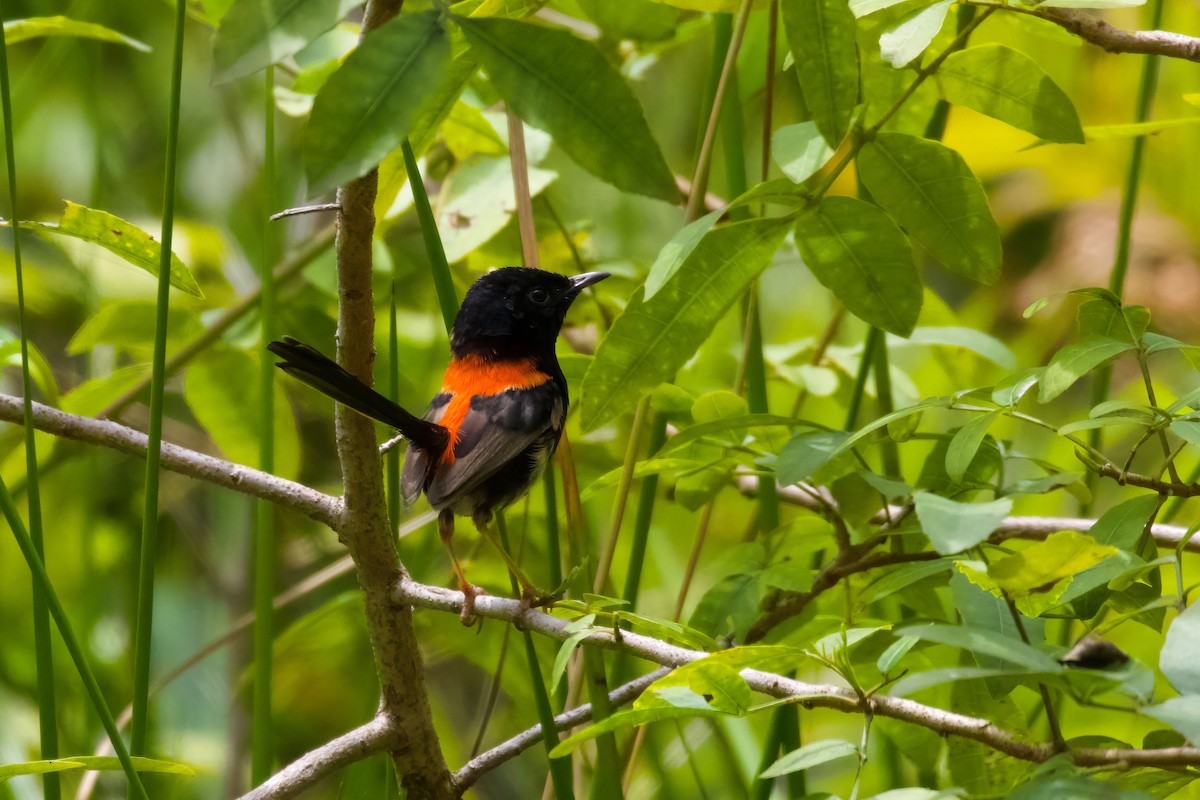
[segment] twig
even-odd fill
[[[269,221],[276,221],[287,217],[339,210],[340,206],[336,203],[325,203],[313,205],[289,208],[274,214],[269,217]]]
[[[369,722],[306,754],[277,773],[264,783],[242,796],[239,800],[283,800],[297,796],[334,771],[381,752],[399,746],[402,737],[394,721],[382,715]]]
[[[460,793],[471,787],[484,774],[543,741],[541,725],[535,725],[472,759],[454,774],[455,784]],[[650,673],[616,688],[608,696],[613,706],[622,705],[635,699],[651,684],[671,671],[670,667],[663,667]],[[592,720],[592,708],[590,704],[584,704],[554,717],[556,728],[561,731]]]
[[[1167,31],[1129,31],[1115,27],[1098,16],[1080,10],[1051,8],[1024,8],[1013,5],[967,0],[976,5],[1035,16],[1055,24],[1084,40],[1111,53],[1130,53],[1162,56],[1200,63],[1200,38]]]
[[[342,507],[342,499],[322,493],[303,485],[254,469],[164,442],[162,446],[161,464],[164,469],[218,485],[245,494],[265,499],[298,512],[336,530]],[[38,403],[33,403],[35,428],[53,435],[85,443],[99,445],[143,457],[147,448],[147,438],[145,434],[115,422],[69,414]],[[21,398],[0,394],[0,420],[19,423],[22,415]]]
[[[1026,761],[1041,762],[1055,755],[1054,748],[1047,744],[1029,742],[995,725],[989,721],[939,709],[903,698],[876,695],[863,699],[852,690],[828,684],[813,684],[754,669],[744,669],[739,673],[752,690],[774,697],[793,700],[806,708],[826,708],[849,713],[870,713],[919,725],[943,735],[953,735],[979,742],[999,752]],[[1124,749],[1078,748],[1069,753],[1078,766],[1179,766],[1200,765],[1200,750],[1191,746],[1157,749]],[[676,646],[648,636],[622,631],[618,640],[608,629],[599,629],[581,641],[582,645],[622,651],[662,665],[676,667],[707,657],[708,653]],[[538,610],[524,609],[517,600],[486,596],[477,598],[475,611],[479,616],[506,621],[557,640],[564,640],[572,635],[567,621]],[[396,600],[401,603],[456,614],[460,613],[464,598],[461,592],[420,584],[405,578],[396,587]]]

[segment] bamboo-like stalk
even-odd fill
[[[34,582],[42,592],[64,644],[74,663],[95,710],[105,730],[129,781],[129,796],[138,800],[148,800],[148,796],[134,767],[129,750],[122,739],[98,684],[61,603],[54,590],[44,564],[37,552],[4,481],[0,477],[0,510],[6,518],[33,577]]]
[[[158,519],[158,500],[164,395],[166,348],[172,246],[181,95],[183,41],[186,10],[185,0],[176,0],[170,95],[166,145],[161,250],[156,301],[156,324],[153,354],[148,444],[144,494],[143,521],[139,559],[137,603],[134,640],[133,712],[130,749],[133,754],[142,755],[146,750],[155,563],[157,547]]]
[[[16,286],[23,400],[24,437],[27,483],[27,509],[31,542],[40,560],[45,561],[45,555],[39,473],[33,417],[33,388],[29,362],[29,331],[25,308],[24,275],[20,243],[20,215],[18,210],[17,179],[11,92],[6,44],[0,34],[0,97],[2,101],[11,225],[13,234],[13,252]],[[59,756],[55,678],[50,636],[50,622],[45,593],[35,580],[33,588],[31,612],[34,637],[38,708],[40,758],[50,760]],[[61,777],[53,772],[42,776],[44,800],[58,800],[61,796]],[[5,19],[4,9],[0,3],[0,29]]]
[[[406,139],[401,146],[409,182],[413,193],[415,209],[417,213],[444,324],[447,332],[451,331],[459,307],[459,303],[441,239],[437,227],[436,222],[411,143]]]
[[[251,778],[253,786],[260,784],[271,776],[273,749],[272,710],[271,706],[274,632],[275,556],[274,511],[272,503],[260,499],[256,503],[256,515],[253,533],[254,605],[256,620],[254,631],[254,665]],[[266,346],[275,337],[276,295],[273,268],[276,248],[272,223],[269,218],[273,205],[275,182],[275,149],[274,66],[268,66],[265,73],[263,190],[264,206],[262,234],[259,383],[259,469],[273,473],[275,460],[274,423],[274,382],[276,370],[272,359],[267,356]]]

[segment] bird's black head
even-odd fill
[[[451,342],[454,356],[478,355],[496,357],[553,356],[555,341],[569,307],[582,289],[608,277],[608,273],[592,272],[570,277],[531,268],[506,267],[484,274],[468,290],[454,324]]]

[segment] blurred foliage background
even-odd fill
[[[10,46],[21,217],[55,221],[65,199],[109,212],[157,232],[171,34],[169,3],[42,0],[4,3],[7,19],[58,14],[104,24],[150,48],[72,38],[41,38]],[[1097,137],[1086,145],[1036,145],[1033,137],[969,110],[955,108],[944,136],[983,181],[1006,244],[1001,282],[978,287],[927,263],[923,327],[968,327],[1002,340],[1021,366],[1041,366],[1070,335],[1076,304],[1063,302],[1028,320],[1020,312],[1034,298],[1108,281],[1130,139]],[[169,352],[175,352],[254,291],[263,215],[310,202],[300,167],[300,135],[313,90],[303,85],[356,41],[356,24],[347,22],[301,51],[277,79],[278,188],[269,205],[261,183],[263,82],[258,77],[214,85],[211,38],[228,1],[193,2],[187,26],[175,251],[193,272],[205,297],[173,293]],[[39,435],[49,570],[115,706],[128,699],[142,472],[140,459]],[[155,280],[99,248],[30,235],[24,238],[30,339],[50,366],[38,399],[94,416],[147,375]],[[529,129],[536,221],[545,269],[605,269],[616,276],[573,308],[561,350],[568,379],[577,386],[596,343],[684,219],[681,208],[619,192],[578,167],[542,133]],[[163,493],[152,675],[160,676],[229,629],[248,611],[251,504],[246,498],[167,473]],[[379,698],[353,575],[345,571],[280,610],[275,650],[276,763],[284,763],[371,717]],[[459,294],[485,269],[521,261],[504,148],[505,130],[492,88],[478,78],[468,85],[460,115],[432,136],[422,155]],[[1155,329],[1187,341],[1197,340],[1200,125],[1179,125],[1151,137],[1135,225],[1127,299],[1150,307]],[[149,777],[153,798],[231,797],[248,781],[249,637],[243,633],[159,690],[152,715],[156,754],[196,765],[196,778]],[[806,417],[842,426],[866,326],[848,316],[820,368],[802,368],[834,311],[830,295],[811,277],[789,242],[762,276],[761,306],[772,411],[786,414],[807,390]],[[645,25],[631,37],[607,29],[598,44],[627,77],[674,174],[690,177],[705,119],[704,97],[712,66],[712,16],[648,3]],[[703,507],[714,496],[707,541],[682,618],[749,553],[754,501],[712,471],[681,477],[667,473],[655,513],[637,608],[653,617],[671,617]],[[385,163],[376,266],[379,353],[387,354],[391,300],[396,308],[401,403],[415,410],[437,391],[448,349],[415,214],[392,157]],[[165,439],[248,464],[255,464],[257,323],[252,310],[169,382]],[[757,767],[766,716],[652,726],[629,797],[742,796]],[[419,612],[417,622],[444,753],[452,766],[467,761],[507,633],[500,623],[465,630],[450,616]],[[1000,42],[1031,54],[1072,99],[1087,127],[1131,122],[1140,57],[1108,55],[1034,19],[1001,13],[978,31],[971,43]],[[0,545],[0,762],[28,761],[37,752],[37,711],[28,572],[9,536]],[[280,288],[279,329],[332,352],[336,308],[328,213],[276,221],[286,260],[312,256]],[[329,401],[280,377],[276,473],[340,494]],[[969,349],[891,340],[895,405],[1001,380],[1008,370]],[[632,413],[591,432],[568,425],[588,522],[597,541],[608,531],[616,489],[613,479],[587,488],[622,465]],[[278,584],[284,591],[345,557],[332,533],[294,513],[276,516]],[[730,313],[677,378],[691,398],[736,387],[743,330],[737,313]],[[864,791],[881,790],[938,770],[933,733],[880,723],[886,766],[866,772]],[[748,132],[762,130],[767,15],[754,13],[738,60],[739,108]],[[64,653],[55,651],[63,753],[94,751],[98,729]],[[1165,59],[1154,107],[1155,119],[1200,117],[1200,79],[1194,64]],[[484,747],[533,724],[529,691],[520,668],[508,663]],[[508,512],[509,526],[535,579],[545,584],[544,495],[537,491]],[[542,791],[545,755],[536,748],[490,776],[476,788],[479,797],[534,797]],[[1062,715],[1067,735],[1107,735],[1136,743],[1160,724],[1114,712],[1075,709]],[[419,581],[450,586],[450,570],[431,525],[404,534],[400,557]],[[378,757],[355,766],[311,796],[378,797],[388,766]],[[467,533],[462,548],[473,580],[507,594],[502,564]],[[819,711],[802,713],[804,739],[857,738],[857,719]],[[1147,626],[1125,625],[1112,636],[1130,654],[1154,663],[1163,636]],[[775,91],[775,127],[805,118],[798,84],[785,68]],[[25,480],[20,427],[0,430],[3,477],[18,490]],[[10,249],[0,248],[0,312],[8,342],[17,333]],[[1154,379],[1176,397],[1196,385],[1193,368],[1179,359],[1158,364]],[[1074,514],[1079,500],[1061,493],[1022,497],[1018,514]],[[1022,430],[1022,451],[1066,465],[1075,463],[1067,444]],[[854,772],[840,761],[809,774],[809,788],[848,793]],[[1059,422],[1086,416],[1088,394],[1082,383],[1043,414]],[[1200,3],[1168,3],[1166,29],[1200,33]],[[895,124],[920,133],[937,95],[921,93]],[[596,1],[554,0],[551,10],[590,27]],[[1137,398],[1141,383],[1133,366],[1117,368],[1113,397]],[[0,785],[0,797],[38,798],[41,784],[25,777]],[[787,510],[785,534],[800,540],[819,521]],[[12,347],[5,347],[4,391],[20,394]],[[916,474],[930,445],[903,449],[903,471]],[[1114,24],[1141,28],[1143,9],[1110,11]],[[747,134],[743,158],[757,175],[762,142]],[[630,542],[626,535],[613,558],[617,585],[624,579]],[[95,796],[123,794],[121,774],[108,773]],[[727,177],[715,166],[709,192],[729,200]],[[144,428],[145,406],[135,402],[119,418]],[[1108,486],[1093,514],[1127,496]],[[854,174],[846,172],[832,193],[854,194]],[[548,670],[557,648],[543,639],[536,644]],[[876,417],[871,383],[860,423]],[[386,386],[386,357],[379,358],[377,377]]]

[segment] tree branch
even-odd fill
[[[1200,63],[1200,38],[1166,31],[1129,31],[1113,26],[1097,15],[1076,9],[1044,8],[1023,8],[1011,5],[1000,5],[990,2],[976,2],[975,5],[1001,8],[1007,11],[1027,14],[1052,22],[1078,37],[1111,53],[1124,53],[1157,55]]]
[[[524,731],[472,759],[454,774],[455,783],[460,794],[470,787],[483,775],[534,746],[542,742],[542,731],[540,723]],[[635,699],[652,683],[670,673],[672,668],[664,667],[620,686],[609,693],[608,697],[613,706],[622,705]],[[556,730],[562,731],[592,719],[592,704],[584,704],[554,717]]]
[[[851,713],[867,713],[909,722],[945,735],[952,735],[977,741],[997,751],[1027,761],[1042,762],[1056,754],[1052,745],[1029,742],[995,725],[989,721],[935,708],[903,698],[876,695],[863,698],[852,690],[826,684],[813,684],[754,669],[745,669],[739,673],[752,689],[773,697],[791,699],[808,709],[825,708]],[[1148,766],[1163,767],[1200,765],[1200,751],[1192,746],[1156,749],[1118,749],[1080,748],[1069,751],[1078,766],[1110,766],[1117,767]],[[680,647],[643,635],[622,631],[618,640],[610,629],[595,631],[581,641],[583,645],[621,651],[662,665],[675,667],[706,657],[709,653]],[[476,599],[475,612],[479,616],[506,621],[554,639],[564,640],[572,635],[567,621],[536,610],[524,609],[517,600],[485,596]],[[405,578],[396,587],[396,600],[402,604],[459,614],[464,600],[461,592],[424,585]]]
[[[395,725],[394,721],[381,714],[369,723],[357,728],[306,754],[274,775],[270,779],[241,797],[240,800],[285,800],[299,795],[333,772],[365,758],[398,746],[401,740],[401,736]]]
[[[163,442],[160,462],[164,469],[267,500],[297,512],[335,529],[341,514],[342,503],[341,499],[255,469],[210,456],[176,445]],[[134,455],[144,456],[147,448],[147,435],[115,422],[69,414],[39,403],[34,403],[34,424],[37,429],[56,436],[89,444],[99,445]],[[22,422],[22,399],[15,396],[0,394],[0,420],[17,423]]]

